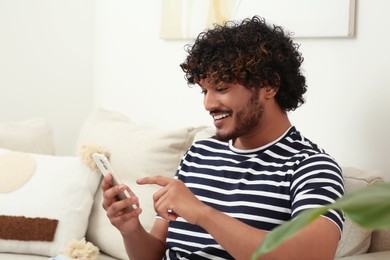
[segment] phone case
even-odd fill
[[[112,183],[113,186],[115,186],[123,183],[116,174],[106,156],[102,154],[98,153],[94,153],[93,155],[92,153],[92,157],[103,176],[107,176],[110,172],[113,178]],[[120,200],[124,199],[129,198],[131,197],[128,191],[126,190],[123,192],[119,193],[117,197]],[[126,208],[129,210],[134,210],[137,206],[134,204]]]

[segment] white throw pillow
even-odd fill
[[[54,140],[53,133],[51,128],[45,119],[37,118],[24,121],[16,122],[4,122],[0,123],[0,147],[6,149],[33,153],[48,154],[54,154],[55,150]]]
[[[372,231],[368,229],[363,228],[359,226],[346,217],[346,219],[341,239],[340,239],[336,254],[336,257],[352,256],[366,253],[370,247]],[[345,191],[348,192],[361,188],[380,183],[384,181],[380,173],[372,171],[365,171],[351,167],[343,167],[343,171],[345,187]]]
[[[85,237],[89,216],[93,202],[93,198],[100,183],[101,176],[86,166],[79,157],[65,157],[16,152],[0,148],[0,197],[0,252],[5,252],[54,256],[60,254],[71,240]]]
[[[192,128],[193,127],[173,130],[165,130],[139,125],[131,121],[125,115],[112,111],[108,111],[101,109],[97,109],[89,117],[81,129],[78,142],[79,148],[84,144],[89,144],[106,148],[111,153],[110,157],[110,161],[116,173],[124,183],[128,185],[139,198],[141,207],[143,211],[140,217],[140,220],[146,230],[150,230],[154,222],[156,213],[154,211],[152,196],[160,187],[152,185],[139,186],[134,182],[139,178],[147,176],[159,175],[173,177],[181,158],[191,144],[195,134],[206,127]],[[118,230],[111,225],[102,206],[102,196],[100,188],[94,203],[87,235],[87,239],[97,246],[102,251],[117,258],[124,259],[128,259],[126,254],[121,236]]]

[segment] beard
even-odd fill
[[[215,137],[221,141],[226,141],[240,137],[249,133],[259,126],[260,121],[262,117],[264,108],[262,104],[258,101],[258,91],[255,91],[252,96],[247,105],[237,112],[235,113],[233,129],[231,130],[225,131],[217,129]]]

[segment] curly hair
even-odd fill
[[[301,74],[300,67],[304,59],[298,50],[299,45],[292,41],[289,34],[285,33],[282,27],[273,25],[267,25],[265,19],[258,16],[253,17],[245,19],[240,22],[229,21],[222,25],[215,25],[214,28],[199,34],[193,45],[186,45],[187,57],[180,66],[184,72],[188,85],[197,84],[203,79],[208,79],[215,84],[222,82],[240,84],[248,88],[260,88],[267,86],[278,88],[275,99],[284,111],[294,110],[305,102],[303,96],[307,89],[305,77]]]

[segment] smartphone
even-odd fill
[[[96,153],[92,153],[92,158],[95,162],[103,176],[106,176],[111,173],[112,177],[112,185],[115,186],[123,183],[115,173],[109,161],[105,155],[104,154]],[[121,200],[131,197],[128,191],[126,190],[117,195],[118,199]],[[126,208],[127,210],[131,211],[137,208],[138,207],[134,204],[132,205],[131,205]]]

